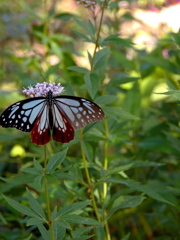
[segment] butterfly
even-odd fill
[[[74,139],[74,129],[78,129],[83,127],[91,122],[100,121],[104,119],[105,115],[102,109],[98,105],[91,101],[84,98],[72,96],[68,96],[62,95],[53,97],[53,93],[50,89],[46,97],[36,97],[20,101],[15,103],[10,106],[4,111],[0,117],[0,125],[3,127],[8,128],[12,127],[20,130],[24,132],[31,132],[31,138],[32,142],[38,145],[43,145],[47,143],[51,140],[51,136],[56,142],[66,143]]]

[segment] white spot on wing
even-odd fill
[[[12,107],[12,110],[9,116],[8,117],[11,118],[11,116],[12,116],[12,118],[15,118],[15,115],[13,115],[20,108],[18,106],[16,107],[16,106],[14,106]],[[12,115],[13,115],[13,116]],[[13,117],[14,116],[14,117]]]
[[[44,103],[39,104],[38,106],[34,107],[31,113],[29,120],[30,123],[32,124],[41,111],[42,108]]]
[[[40,100],[34,100],[33,102],[33,100],[24,104],[23,105],[22,107],[24,110],[33,108],[37,105],[38,105],[42,106],[42,103],[46,100],[42,99],[38,99]],[[40,106],[36,106],[38,107]]]

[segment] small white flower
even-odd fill
[[[45,82],[41,83],[37,83],[34,87],[30,86],[26,89],[25,88],[22,92],[27,96],[31,98],[38,97],[46,97],[49,91],[52,91],[53,95],[53,96],[57,96],[58,95],[64,91],[64,87],[62,87],[60,83],[56,84],[57,83],[48,83]]]

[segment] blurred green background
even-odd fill
[[[73,19],[78,18],[87,25],[90,18],[93,22],[91,11],[73,1],[57,0],[32,1],[17,0],[11,1],[1,0],[0,7],[0,108],[1,112],[11,104],[25,98],[21,92],[23,88],[43,81],[60,82],[65,88],[65,94],[82,96],[93,100],[102,106],[106,113],[108,125],[108,135],[109,169],[114,169],[122,164],[126,164],[133,161],[148,161],[157,163],[157,165],[144,167],[141,162],[140,167],[119,173],[122,177],[131,179],[147,185],[148,189],[157,192],[164,200],[160,201],[141,189],[147,198],[138,206],[119,209],[109,218],[109,227],[112,239],[151,240],[178,240],[180,235],[179,225],[180,219],[179,199],[180,195],[180,162],[179,96],[180,64],[180,4],[176,1],[111,1],[109,8],[105,10],[100,36],[103,44],[104,39],[115,34],[119,34],[121,40],[117,42],[110,39],[105,41],[110,50],[110,56],[105,67],[102,72],[102,81],[93,97],[89,92],[82,73],[68,68],[74,65],[90,69],[87,51],[92,53],[94,49],[94,44],[83,39],[87,32]],[[0,191],[14,199],[26,202],[25,187],[28,183],[19,183],[6,182],[3,178],[8,179],[19,176],[22,169],[32,166],[33,156],[42,163],[43,147],[31,144],[29,134],[13,129],[6,129],[0,128],[0,168],[1,176]],[[28,233],[33,232],[33,239],[40,239],[34,227],[26,227],[26,219],[14,210],[1,198],[1,206],[0,239],[23,239]],[[86,127],[84,131],[87,142],[88,155],[97,164],[96,157],[98,153],[98,142],[102,140],[104,124],[100,123],[97,128],[93,129]],[[60,187],[54,189],[53,202],[60,201],[62,205],[84,198],[76,195],[81,187],[76,183],[69,183],[71,190]],[[77,131],[75,140],[65,146],[69,146],[67,165],[72,163],[75,168],[81,166],[79,148],[79,131]],[[109,190],[110,206],[118,196],[135,194],[140,191],[136,187],[129,188],[124,185],[112,184]],[[47,147],[50,154],[61,151],[61,144],[52,141]],[[96,168],[91,167],[90,171],[95,182],[99,177]],[[108,98],[97,99],[101,96],[108,96]],[[43,202],[43,196],[38,198]],[[103,156],[103,151],[100,146],[100,150]]]

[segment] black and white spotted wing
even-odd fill
[[[53,97],[50,90],[47,97],[43,97],[33,98],[21,101],[14,104],[9,107],[4,111],[0,117],[0,125],[3,127],[11,127],[16,128],[25,132],[31,132],[31,136],[32,142],[39,145],[43,145],[49,142],[51,138],[51,129],[52,131],[52,138],[56,141],[64,143],[71,141],[74,137],[74,129],[78,129],[83,127],[89,123],[102,120],[105,116],[103,110],[96,104],[86,99],[78,97],[68,96],[63,96]]]
[[[2,127],[9,128],[16,128],[25,132],[30,132],[32,129],[37,118],[41,113],[45,107],[46,105],[46,99],[42,97],[38,98],[34,98],[28,99],[15,103],[7,108],[2,114],[0,117],[0,124]]]
[[[95,103],[84,98],[77,97],[71,96],[62,96],[58,97],[54,97],[54,103],[60,111],[62,111],[67,117],[70,123],[74,129],[78,129],[83,127],[91,122],[100,121],[104,119],[105,115],[102,109],[96,104]]]

